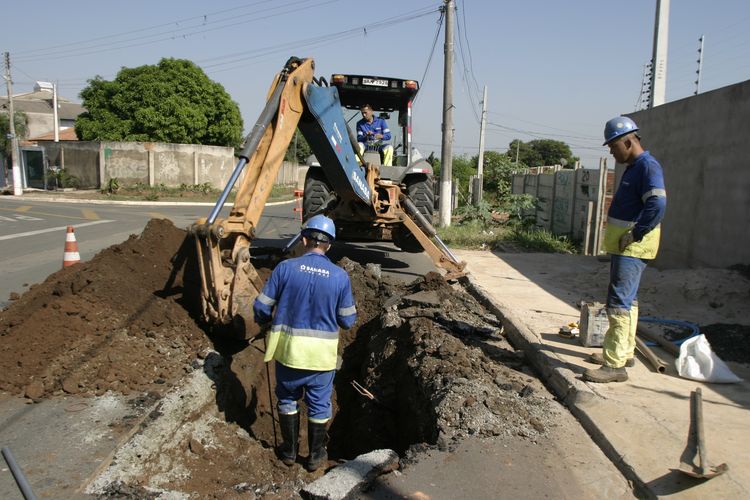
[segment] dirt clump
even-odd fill
[[[24,394],[33,399],[62,394],[100,395],[110,390],[124,394],[134,391],[161,391],[178,380],[191,369],[190,362],[211,344],[189,311],[195,310],[195,301],[183,283],[183,268],[187,263],[183,256],[189,255],[185,233],[166,220],[154,219],[148,223],[141,235],[132,235],[127,241],[103,250],[90,261],[65,268],[49,276],[43,283],[35,285],[0,313],[0,390],[16,394]]]

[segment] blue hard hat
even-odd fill
[[[604,137],[605,141],[602,146],[605,146],[619,137],[639,130],[639,128],[633,120],[624,116],[617,116],[606,123],[604,131]]]
[[[301,232],[302,236],[319,240],[322,239],[318,237],[321,233],[327,237],[325,241],[334,241],[336,232],[334,222],[329,218],[321,214],[314,216],[308,220],[306,222]]]

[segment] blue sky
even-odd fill
[[[16,1],[4,7],[0,51],[10,51],[15,93],[31,91],[35,80],[58,82],[60,94],[79,103],[78,93],[95,74],[112,80],[120,68],[156,63],[163,57],[186,58],[201,66],[211,79],[222,84],[239,105],[247,131],[258,117],[271,81],[289,56],[314,57],[318,76],[329,78],[332,73],[357,73],[418,79],[423,87],[414,107],[414,140],[423,154],[440,153],[444,30],[437,34],[440,0],[384,0],[368,3],[343,0],[217,0],[211,2],[188,0],[68,1],[38,0],[32,3]],[[631,0],[627,2],[530,0],[510,2],[495,0],[457,0],[454,70],[454,154],[477,154],[482,87],[488,86],[488,122],[485,148],[504,151],[512,139],[548,138],[566,141],[589,169],[608,153],[601,145],[603,122],[615,115],[636,110],[645,65],[651,58],[656,0]],[[701,92],[750,79],[750,3],[746,0],[671,0],[666,102],[693,95],[699,36],[706,36]]]

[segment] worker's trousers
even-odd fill
[[[634,356],[636,329],[638,318],[637,294],[642,274],[646,267],[648,261],[630,256],[611,255],[610,276],[607,299],[607,311],[609,322],[609,327],[606,333],[603,345],[603,352],[604,364],[609,367],[618,368],[625,366],[626,361]]]
[[[276,378],[277,382],[275,392],[278,402],[278,409],[281,414],[292,414],[297,413],[298,409],[297,401],[304,396],[308,411],[308,419],[313,422],[324,423],[332,417],[332,407],[331,400],[335,370],[323,371],[304,370],[288,367],[276,360]]]

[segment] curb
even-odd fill
[[[118,205],[162,206],[215,206],[216,202],[191,202],[143,201],[115,200],[82,199],[78,198],[67,198],[63,196],[55,196],[51,197],[30,195],[25,194],[20,197],[11,196],[9,197],[0,197],[0,199],[6,199],[16,201],[27,201],[58,202],[85,204]],[[292,203],[296,200],[292,199],[286,201],[272,202],[266,203],[265,206],[271,206]]]
[[[582,381],[576,378],[576,374],[568,368],[565,362],[552,352],[548,351],[537,335],[526,326],[515,313],[502,305],[478,283],[470,273],[459,280],[474,297],[500,319],[507,337],[513,347],[523,351],[529,361],[540,374],[543,381],[573,414],[595,443],[632,486],[634,495],[640,498],[658,498],[655,494],[641,478],[625,456],[618,451],[589,413],[586,407],[593,407],[601,402],[601,397]]]

